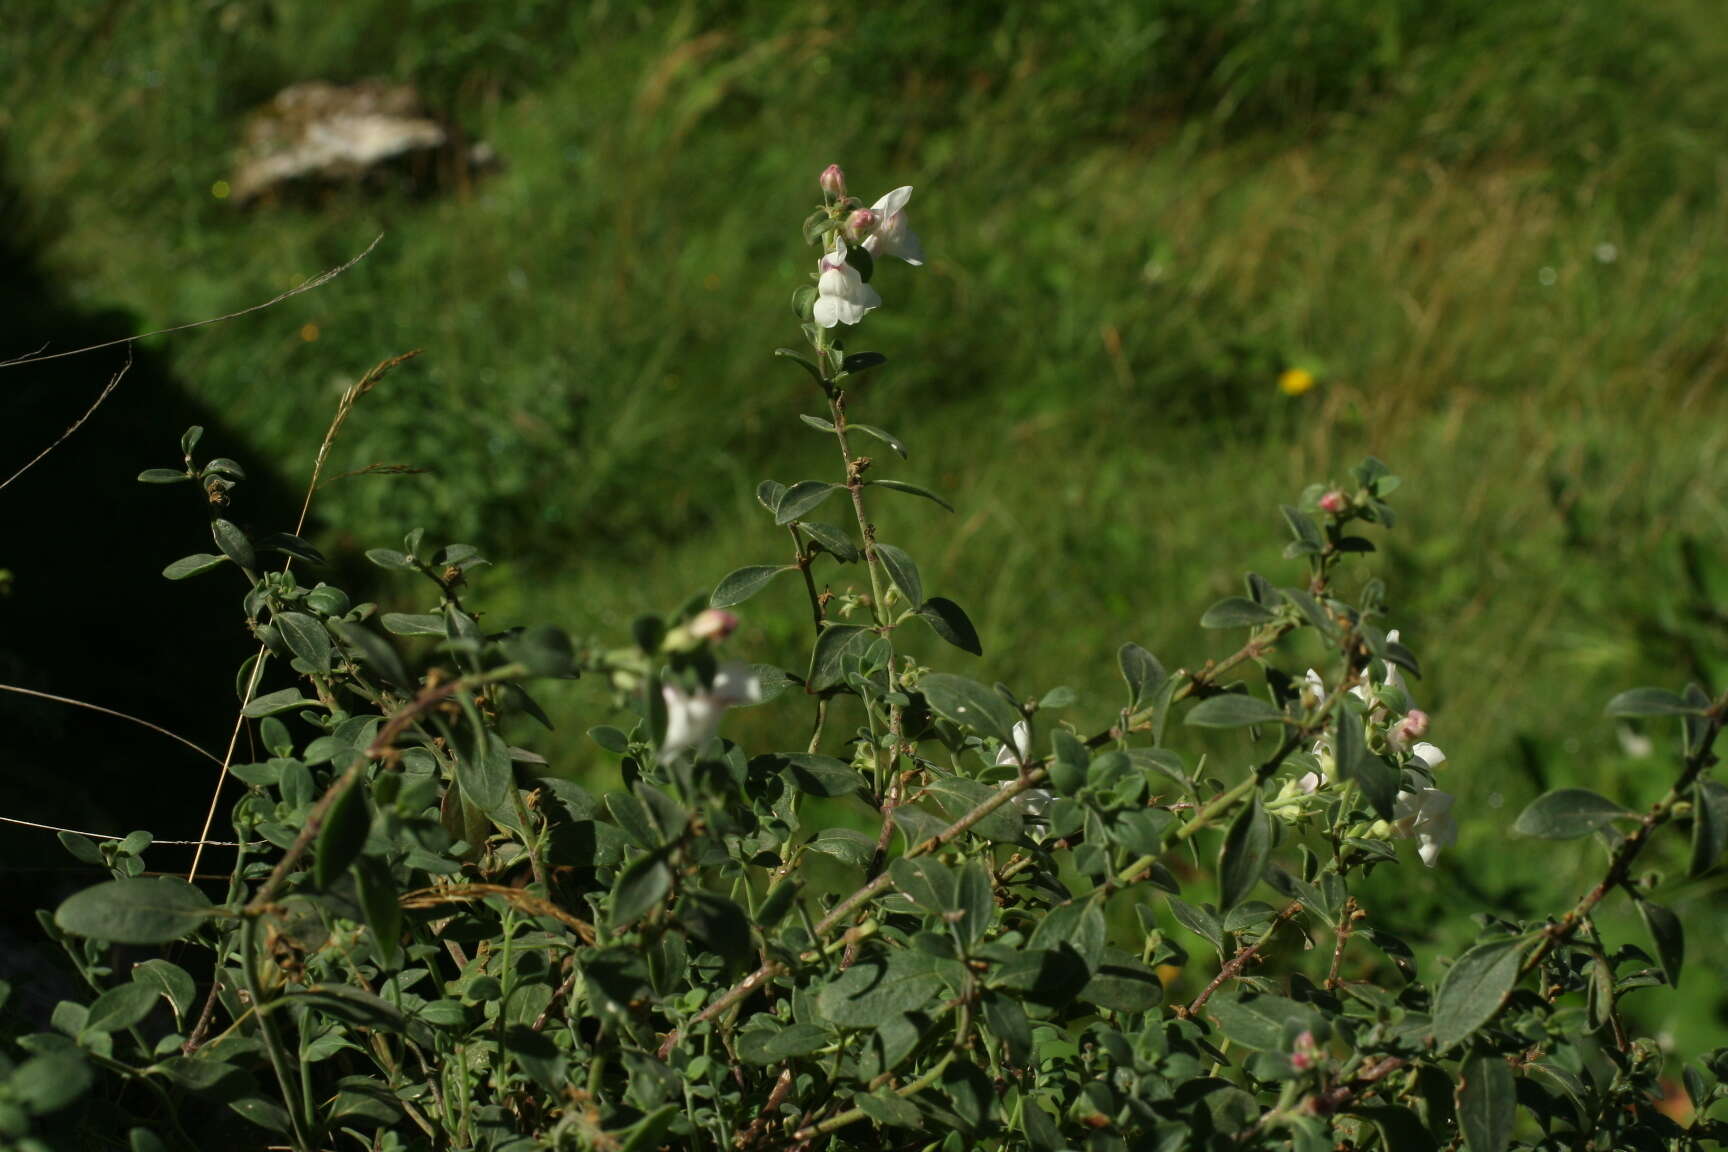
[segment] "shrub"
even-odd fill
[[[492,628],[469,593],[479,551],[415,533],[367,558],[423,592],[426,612],[389,613],[306,576],[323,558],[298,534],[250,534],[229,517],[242,466],[199,457],[197,428],[181,440],[181,463],[139,477],[196,494],[215,548],[169,565],[169,579],[240,576],[258,652],[237,675],[264,759],[227,768],[245,790],[228,808],[238,856],[226,885],[147,872],[148,834],[103,844],[66,835],[72,854],[115,874],[42,918],[92,989],[0,1063],[0,1133],[21,1149],[130,1141],[131,1147],[456,1148],[1160,1148],[1700,1148],[1724,1135],[1711,1117],[1728,1052],[1682,1069],[1690,1122],[1668,1116],[1659,1046],[1630,1032],[1623,998],[1681,978],[1684,930],[1636,868],[1652,839],[1689,824],[1692,874],[1710,871],[1728,848],[1728,791],[1708,775],[1728,700],[1646,687],[1616,697],[1611,714],[1669,718],[1681,728],[1680,762],[1667,793],[1639,812],[1577,788],[1542,795],[1517,820],[1522,835],[1595,839],[1606,855],[1601,882],[1555,916],[1484,919],[1479,940],[1439,972],[1418,973],[1410,945],[1380,928],[1355,887],[1372,870],[1437,864],[1457,830],[1440,752],[1410,680],[1421,674],[1364,559],[1393,522],[1398,478],[1373,458],[1285,506],[1282,580],[1251,574],[1200,623],[1246,636],[1233,656],[1175,670],[1132,642],[1117,653],[1126,693],[1115,707],[1088,705],[1057,684],[997,686],[923,666],[898,641],[912,627],[979,655],[978,635],[960,603],[928,592],[915,559],[879,537],[873,515],[947,504],[864,452],[909,454],[896,433],[853,417],[882,354],[850,350],[841,336],[883,303],[876,284],[890,258],[921,263],[902,188],[865,208],[832,168],[803,235],[822,250],[815,280],[792,294],[809,350],[778,349],[826,405],[801,421],[836,442],[838,478],[762,483],[757,498],[788,535],[791,558],[733,569],[707,597],[637,622],[626,645],[578,644],[554,627]],[[623,787],[595,796],[505,737],[517,718],[547,719],[529,691],[537,679],[604,677],[626,721],[589,732],[619,762]],[[802,587],[814,628],[808,663],[790,670],[738,659],[735,606]],[[808,721],[755,754],[718,735],[728,710],[776,700],[806,704]],[[1591,914],[1608,898],[1634,902],[1651,947],[1602,940]],[[1284,656],[1300,637],[1324,658],[1301,674]],[[414,661],[389,636],[435,642]],[[331,436],[377,373],[346,395]]]

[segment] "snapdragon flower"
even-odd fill
[[[876,219],[874,230],[862,243],[875,259],[885,255],[895,256],[912,265],[923,265],[924,257],[921,242],[911,230],[904,210],[913,190],[912,186],[902,186],[881,197],[870,209]]]
[[[1414,792],[1402,792],[1395,801],[1392,826],[1394,835],[1403,839],[1415,838],[1419,855],[1426,867],[1435,867],[1441,849],[1455,843],[1459,835],[1456,820],[1451,811],[1455,797],[1439,789],[1423,788]]]
[[[753,667],[732,660],[720,665],[710,685],[692,694],[673,682],[662,684],[662,694],[667,710],[667,728],[659,753],[660,763],[667,763],[685,752],[702,748],[715,736],[726,710],[737,705],[759,703],[763,697],[760,681]]]
[[[871,310],[881,305],[882,301],[876,290],[864,282],[859,272],[847,263],[845,244],[837,238],[835,247],[819,261],[820,273],[812,315],[815,323],[824,328],[831,328],[838,324],[856,325]]]

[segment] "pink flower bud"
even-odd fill
[[[740,622],[738,617],[733,613],[719,609],[708,609],[700,613],[693,619],[688,627],[689,633],[698,640],[723,640],[735,630]]]
[[[819,178],[819,186],[824,193],[837,198],[843,198],[846,194],[845,177],[841,168],[836,164],[830,164],[821,174]]]
[[[1306,1071],[1318,1062],[1320,1054],[1319,1048],[1311,1031],[1305,1030],[1296,1037],[1290,1057],[1291,1067],[1297,1071]]]
[[[1427,733],[1429,726],[1429,716],[1419,709],[1412,709],[1395,725],[1390,737],[1393,744],[1401,747],[1419,739]]]
[[[1319,500],[1319,506],[1322,511],[1334,516],[1342,513],[1348,507],[1348,500],[1345,494],[1339,490],[1329,490]]]
[[[879,214],[870,209],[861,208],[852,212],[847,218],[845,227],[848,238],[855,242],[869,235],[876,227],[880,220]]]

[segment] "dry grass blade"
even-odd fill
[[[294,531],[297,536],[303,531],[313,497],[318,489],[321,474],[334,441],[359,397],[370,391],[389,371],[420,354],[419,349],[382,360],[345,391],[320,446]],[[255,694],[264,662],[265,648],[261,644],[254,658],[250,677],[234,724],[226,751],[220,761],[221,769],[210,799],[199,836],[201,841],[208,836],[220,801],[221,794],[245,721],[245,709]],[[370,245],[366,252],[324,276],[327,281],[372,251]],[[201,847],[194,855],[189,876],[196,875],[202,852]],[[285,570],[293,564],[291,557],[284,565]]]
[[[221,763],[220,759],[191,740],[152,722],[130,714],[73,698],[61,696],[15,685],[0,683],[0,691],[8,692],[76,707],[128,721],[168,737],[213,762]]]
[[[131,352],[129,347],[126,361],[110,380],[87,410],[54,441],[0,484],[0,490],[3,490],[56,449],[85,423],[108,398],[132,366]]]
[[[595,944],[597,937],[593,927],[550,901],[536,897],[520,889],[502,885],[484,884],[464,884],[445,888],[422,889],[403,894],[399,902],[403,908],[412,909],[435,907],[455,903],[465,903],[495,896],[532,915],[550,917],[570,928],[588,944]]]
[[[220,323],[266,309],[296,296],[320,287],[344,273],[368,255],[384,237],[381,233],[362,252],[340,265],[327,270],[268,300],[221,316],[168,327],[66,351],[51,353],[37,352],[0,362],[2,368],[68,357],[150,337],[198,328]]]

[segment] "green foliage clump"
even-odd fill
[[[1012,688],[938,670],[904,643],[911,629],[976,657],[984,646],[962,602],[932,592],[912,552],[878,536],[912,509],[954,510],[941,492],[884,473],[918,438],[853,418],[885,357],[841,338],[881,305],[887,261],[923,262],[901,187],[866,208],[832,168],[802,232],[824,254],[791,299],[809,348],[778,350],[822,408],[800,419],[839,455],[836,478],[760,483],[757,502],[785,536],[789,560],[734,568],[705,597],[635,622],[628,639],[577,642],[554,626],[496,627],[468,587],[487,561],[475,546],[429,543],[420,530],[366,558],[412,585],[415,611],[390,613],[306,576],[324,557],[298,533],[250,533],[230,515],[243,467],[198,455],[199,429],[182,438],[181,462],[138,479],[195,495],[214,548],[169,565],[170,580],[239,574],[256,651],[235,678],[264,758],[226,769],[244,790],[226,809],[238,846],[226,883],[149,873],[147,833],[102,845],[68,834],[67,849],[115,878],[75,894],[42,921],[91,987],[0,1061],[0,1134],[22,1150],[124,1134],[134,1150],[265,1145],[391,1149],[1301,1149],[1705,1148],[1723,1138],[1724,1051],[1680,1069],[1691,1119],[1670,1118],[1660,1045],[1635,1033],[1623,1002],[1683,978],[1685,931],[1656,878],[1635,872],[1652,843],[1689,824],[1688,873],[1709,874],[1728,850],[1728,791],[1710,775],[1728,701],[1696,686],[1623,692],[1608,713],[1677,725],[1679,761],[1667,790],[1641,811],[1580,788],[1546,792],[1517,819],[1523,836],[1597,841],[1601,880],[1560,912],[1486,916],[1474,943],[1445,965],[1422,971],[1363,882],[1373,873],[1435,863],[1474,815],[1439,787],[1446,762],[1414,693],[1423,665],[1395,628],[1392,589],[1365,566],[1394,520],[1399,479],[1373,457],[1283,507],[1282,560],[1206,610],[1201,627],[1246,636],[1231,656],[1173,668],[1134,642],[1116,656],[1125,694],[1105,706],[1044,678]],[[550,723],[530,687],[575,676],[603,680],[624,720],[590,727],[592,743],[619,763],[624,786],[601,795],[545,772],[545,760],[511,740],[518,719]],[[773,590],[808,606],[809,660],[791,668],[739,660],[736,607]],[[719,735],[728,711],[800,699],[807,721],[752,750]],[[1649,945],[1605,939],[1595,915],[1606,900],[1630,902]],[[1302,673],[1288,655],[1299,640],[1320,656]],[[331,437],[375,376],[345,394]]]

